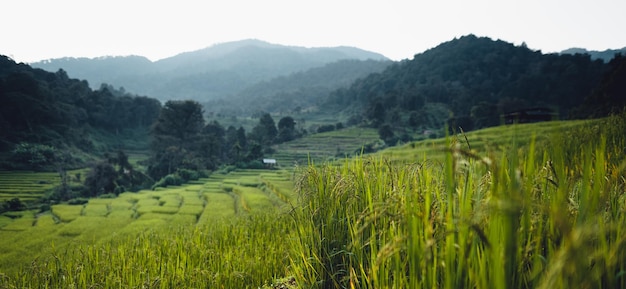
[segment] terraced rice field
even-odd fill
[[[184,226],[201,226],[238,215],[264,211],[273,212],[285,207],[287,201],[296,199],[293,192],[292,172],[276,170],[245,170],[222,174],[214,174],[207,178],[182,186],[140,191],[136,193],[126,192],[113,199],[90,199],[86,205],[57,204],[52,206],[50,211],[40,214],[34,211],[19,212],[0,216],[0,273],[18,269],[16,264],[26,265],[38,256],[62,248],[70,248],[78,244],[89,245],[101,244],[122,236],[130,236],[149,230],[169,230]]]
[[[60,178],[58,172],[41,172],[19,171],[0,171],[0,203],[14,198],[18,198],[23,202],[33,201],[40,198],[48,191],[56,186],[60,183]],[[84,170],[75,170],[67,172],[71,183],[80,183],[76,176],[78,174],[82,174],[84,177]]]
[[[296,164],[301,165],[307,165],[309,159],[316,163],[322,163],[331,160],[344,158],[346,156],[353,156],[355,152],[359,152],[365,145],[379,141],[379,137],[377,129],[356,127],[351,127],[343,129],[329,132],[313,134],[284,144],[276,145],[276,154],[269,156],[276,159],[278,164],[285,168],[292,167]]]

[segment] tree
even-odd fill
[[[389,124],[385,124],[380,127],[378,131],[380,139],[382,139],[388,145],[393,146],[397,142],[397,138],[396,138],[392,128]]]
[[[202,139],[200,143],[201,146],[200,151],[205,163],[206,163],[208,168],[213,169],[217,167],[221,163],[224,156],[225,136],[226,132],[222,126],[216,121],[212,121],[203,128],[202,135]]]
[[[155,179],[159,179],[165,175],[173,173],[179,168],[197,169],[202,165],[202,161],[197,158],[197,152],[202,145],[202,138],[201,134],[204,127],[204,121],[202,107],[197,101],[185,100],[183,101],[168,101],[162,108],[158,118],[152,128],[152,153],[151,162],[149,168],[150,175]]]
[[[475,128],[482,128],[487,127],[496,126],[500,124],[500,118],[498,113],[498,109],[497,105],[483,101],[479,103],[471,108],[470,116],[471,116],[474,122]]]
[[[84,184],[87,190],[85,197],[95,197],[102,194],[108,193],[112,193],[117,185],[116,186],[117,173],[115,169],[112,164],[107,161],[101,161],[94,165],[88,173],[86,178]]]
[[[154,139],[154,144],[161,148],[166,148],[173,145],[181,149],[188,148],[193,145],[204,126],[204,122],[202,106],[198,102],[190,100],[182,101],[168,101],[161,110],[159,117],[153,126],[152,132]]]
[[[278,132],[273,119],[269,113],[264,113],[261,117],[258,124],[253,128],[250,138],[255,140],[264,147],[268,147],[273,144],[276,138]]]
[[[286,117],[281,118],[278,123],[278,135],[277,142],[281,143],[293,140],[296,136],[295,127],[296,123],[294,119],[290,116],[286,116]]]
[[[385,108],[381,102],[379,101],[378,101],[372,104],[367,112],[367,116],[373,123],[373,127],[378,127],[385,121],[385,117],[386,113]]]

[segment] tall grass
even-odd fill
[[[594,126],[584,128],[577,132],[553,136],[551,142],[538,144],[532,140],[526,147],[511,146],[504,154],[479,156],[451,137],[447,143],[445,160],[441,163],[420,160],[394,166],[381,157],[347,159],[342,166],[310,166],[304,169],[299,186],[302,199],[301,206],[292,214],[298,235],[293,244],[292,273],[302,288],[626,288],[626,226],[623,167],[624,135],[618,129],[626,123],[622,115],[605,121],[616,125],[605,132]],[[563,145],[568,137],[576,137],[570,140],[583,146]],[[583,142],[579,137],[587,134],[596,136]],[[511,142],[518,143],[514,135]]]
[[[269,284],[275,277],[284,275],[288,249],[286,242],[280,242],[280,237],[287,235],[289,222],[280,222],[285,215],[274,216],[257,214],[253,217],[242,217],[229,220],[216,220],[212,226],[192,227],[172,227],[168,230],[150,230],[138,235],[128,235],[100,245],[81,246],[77,248],[54,249],[50,256],[36,261],[21,271],[11,279],[0,277],[0,288],[256,288],[264,284]],[[268,227],[270,223],[275,225]]]
[[[384,156],[361,157],[321,166],[312,165],[299,169],[295,195],[290,191],[289,174],[266,173],[258,180],[245,173],[238,182],[234,175],[212,175],[205,184],[120,195],[114,199],[74,207],[52,206],[57,219],[69,221],[54,224],[51,214],[40,220],[24,218],[25,224],[16,224],[11,248],[0,248],[3,263],[42,246],[44,241],[36,239],[36,233],[50,235],[57,246],[14,274],[0,276],[0,288],[257,288],[280,277],[287,277],[283,285],[266,285],[272,288],[293,287],[294,279],[299,288],[626,288],[626,207],[625,148],[626,114],[561,132],[532,138],[513,127],[505,137],[511,145],[477,152],[471,137],[450,137],[440,143],[436,161],[423,151],[418,158],[401,161]],[[100,238],[102,232],[117,236],[90,243],[89,238]],[[91,226],[94,222],[105,223],[115,225],[108,229]],[[33,236],[20,243],[17,233]],[[80,242],[75,246],[59,244],[68,240]],[[286,205],[274,206],[277,199],[285,201]]]

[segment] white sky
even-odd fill
[[[148,0],[8,0],[0,4],[0,54],[7,55],[19,62],[33,62],[45,59],[64,57],[95,57],[109,55],[143,55],[154,61],[188,51],[198,50],[218,43],[254,38],[278,44],[312,47],[352,46],[380,53],[394,60],[406,59],[453,38],[469,34],[499,39],[519,45],[524,42],[532,49],[554,52],[573,47],[581,47],[593,50],[617,49],[626,46],[626,0],[569,1],[545,0],[508,1],[468,0],[387,0],[383,1],[357,0],[318,0],[314,1],[282,0],[207,0],[203,1],[181,0],[170,1]]]

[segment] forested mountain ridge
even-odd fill
[[[102,85],[98,90],[91,90],[87,81],[70,78],[63,69],[53,73],[31,67],[22,63],[18,64],[6,56],[0,56],[0,142],[0,167],[23,166],[31,169],[50,165],[54,157],[54,150],[58,153],[62,151],[90,154],[118,149],[127,149],[128,142],[141,142],[142,137],[147,145],[149,128],[158,116],[161,106],[160,101],[148,97],[131,95],[108,85]],[[8,161],[11,157],[19,156],[19,149],[25,149],[24,159]],[[81,161],[73,154],[68,162],[75,165],[80,165]]]
[[[391,61],[365,60],[341,60],[318,67],[312,68],[308,70],[291,74],[287,76],[280,76],[270,80],[257,83],[246,88],[230,97],[204,102],[205,110],[209,113],[218,113],[224,115],[247,116],[267,112],[275,114],[280,113],[296,113],[316,107],[325,100],[329,93],[337,89],[350,86],[356,79],[365,77],[370,74],[382,71],[393,62]]]
[[[243,40],[219,44],[203,49],[179,54],[175,56],[153,62],[141,56],[86,58],[65,58],[48,60],[30,64],[34,67],[41,68],[52,72],[63,69],[74,77],[87,80],[96,87],[102,83],[108,83],[137,94],[152,96],[163,101],[173,99],[190,99],[205,101],[229,96],[252,84],[331,63],[342,59],[377,60],[387,60],[383,55],[349,47],[308,48],[277,45],[257,40]]]
[[[532,107],[546,107],[555,111],[561,119],[569,118],[571,110],[580,106],[598,85],[608,67],[602,60],[591,60],[590,55],[580,54],[571,55],[546,54],[528,49],[525,45],[518,46],[499,40],[469,35],[439,45],[416,56],[412,59],[394,63],[384,71],[355,81],[350,88],[333,91],[323,106],[330,111],[350,112],[356,122],[361,121],[377,127],[387,124],[396,127],[430,128],[439,129],[448,121],[452,120],[455,126],[462,126],[466,130],[500,124],[500,116],[509,111]]]

